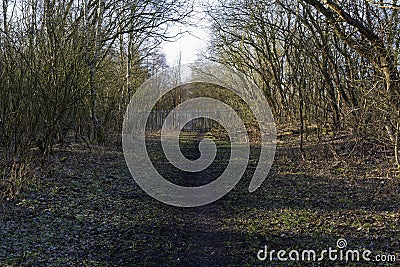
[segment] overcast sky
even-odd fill
[[[177,26],[171,29],[171,34],[175,34],[180,31],[182,32],[187,31],[187,33],[182,34],[179,38],[173,42],[165,42],[161,45],[166,55],[166,59],[169,66],[173,66],[177,64],[180,53],[181,55],[181,64],[191,63],[197,60],[199,52],[207,47],[209,38],[207,27],[207,20],[203,11],[201,4],[205,0],[195,0],[195,5],[194,16],[190,23],[196,26],[185,25],[187,26]]]

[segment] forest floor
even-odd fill
[[[90,152],[85,146],[77,144],[57,149],[49,160],[45,177],[40,178],[32,187],[13,199],[4,199],[0,204],[0,266],[264,266],[391,266],[400,265],[400,180],[393,177],[386,159],[379,156],[360,162],[345,163],[333,155],[326,144],[306,146],[306,158],[302,160],[295,145],[288,140],[280,140],[272,169],[261,187],[253,193],[247,192],[248,185],[257,162],[251,161],[244,176],[235,189],[219,200],[211,204],[196,208],[177,208],[158,202],[141,190],[130,175],[121,149],[106,147],[94,147]],[[347,239],[347,249],[363,251],[367,249],[373,251],[373,255],[397,256],[397,263],[328,261],[318,262],[280,262],[276,259],[263,261],[257,260],[257,253],[267,245],[269,250],[320,250],[336,247],[336,241],[341,238]],[[184,181],[201,177],[177,177]],[[216,169],[225,167],[226,162],[222,162]],[[212,170],[217,173],[221,170]]]

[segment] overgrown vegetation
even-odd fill
[[[226,90],[211,85],[194,83],[176,88],[160,100],[153,110],[167,113],[185,100],[200,96],[216,97],[235,109],[246,125],[252,148],[248,169],[239,185],[216,203],[195,209],[180,209],[167,206],[152,199],[135,184],[126,166],[121,149],[121,131],[124,113],[132,96],[146,79],[168,67],[160,43],[173,38],[167,29],[186,24],[193,12],[193,0],[15,0],[1,0],[0,35],[0,266],[192,266],[254,266],[260,264],[255,255],[265,244],[275,249],[322,249],[335,246],[337,238],[346,238],[352,248],[400,256],[400,190],[400,118],[400,8],[397,1],[341,0],[216,0],[203,6],[210,21],[210,44],[202,59],[221,63],[243,73],[263,90],[275,118],[278,130],[278,147],[275,162],[268,177],[259,190],[250,195],[247,188],[258,159],[260,133],[254,117],[238,97]],[[198,120],[202,133],[218,141],[218,154],[212,166],[200,173],[187,174],[174,169],[163,154],[157,130],[148,134],[147,148],[157,169],[173,182],[188,186],[199,186],[210,182],[223,172],[230,154],[227,132],[221,127]],[[199,133],[182,131],[181,149],[188,158],[198,158]],[[321,262],[321,264],[339,266],[346,263]],[[302,267],[304,263],[289,262]]]
[[[120,142],[120,132],[123,115],[129,99],[146,78],[166,67],[165,58],[159,47],[160,41],[170,38],[167,29],[173,25],[186,23],[193,6],[192,1],[159,1],[145,0],[130,2],[117,0],[109,1],[52,1],[24,0],[16,1],[2,0],[2,10],[0,38],[0,141],[6,170],[13,160],[24,162],[32,149],[39,148],[44,155],[51,153],[55,145],[63,142],[67,134],[71,134],[88,145]],[[264,91],[279,126],[290,125],[291,130],[300,132],[300,150],[303,151],[304,136],[308,129],[336,134],[345,132],[355,140],[355,153],[368,143],[392,151],[392,162],[400,168],[399,159],[399,86],[399,10],[395,2],[383,6],[371,1],[324,1],[311,0],[287,1],[232,1],[218,1],[205,7],[211,23],[212,40],[206,57],[239,70],[257,83]],[[178,94],[172,97],[174,105],[182,97]],[[223,96],[228,102],[231,97]]]
[[[209,7],[208,12],[212,19],[213,41],[208,57],[219,62],[229,65],[245,73],[263,89],[278,123],[293,123],[302,134],[308,126],[316,125],[319,130],[327,129],[335,134],[341,131],[346,131],[356,139],[358,145],[362,146],[366,143],[380,144],[392,149],[394,163],[400,168],[399,155],[400,89],[399,61],[400,32],[400,11],[396,6],[396,1],[384,7],[377,2],[361,0],[353,1],[326,1],[310,0],[288,1],[247,1],[233,0],[231,1],[216,1],[217,4]],[[303,139],[299,142],[301,149]]]
[[[2,180],[8,193],[16,192],[9,188],[14,179],[26,180],[13,172],[29,172],[31,150],[38,148],[44,156],[51,154],[55,145],[62,143],[67,135],[73,134],[77,140],[90,144],[117,142],[126,106],[137,87],[149,76],[166,66],[165,58],[158,46],[163,39],[173,38],[166,33],[167,27],[183,22],[191,10],[192,4],[188,1],[152,1],[148,0],[134,1],[79,1],[22,0],[18,1],[2,0],[0,26],[0,140],[3,176]]]

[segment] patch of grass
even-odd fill
[[[400,254],[399,180],[384,177],[360,176],[356,168],[346,167],[346,176],[341,172],[334,174],[328,171],[329,161],[302,161],[296,151],[286,147],[278,148],[275,162],[269,175],[261,187],[251,195],[248,191],[248,184],[258,161],[252,160],[243,178],[231,192],[216,202],[202,207],[189,209],[170,207],[153,199],[137,186],[126,167],[122,152],[96,146],[91,153],[83,149],[57,150],[47,176],[31,191],[22,192],[19,198],[1,202],[0,223],[0,266],[8,266],[171,266],[305,266],[309,263],[286,262],[259,262],[256,253],[266,245],[273,250],[312,249],[320,250],[336,246],[337,238],[346,238],[349,249],[369,249],[376,253]],[[206,175],[217,175],[223,168],[223,159]],[[154,150],[153,159],[160,160],[157,144],[150,143]],[[342,266],[345,264],[326,261],[320,266]],[[227,155],[230,146],[221,144],[220,153]],[[189,177],[180,173],[178,178],[183,181]],[[367,262],[362,264],[350,263],[355,266],[368,266]],[[183,143],[183,149],[192,144],[188,141]],[[253,157],[257,155],[257,147],[253,147]]]

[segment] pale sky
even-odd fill
[[[181,35],[173,42],[163,42],[161,45],[166,55],[167,64],[170,66],[173,66],[177,64],[181,53],[181,64],[191,63],[199,59],[198,55],[201,50],[205,50],[208,44],[209,37],[207,29],[207,20],[202,10],[201,4],[205,0],[195,0],[194,13],[193,17],[191,20],[191,24],[194,24],[194,26],[186,25],[180,25],[175,27],[170,30],[171,34],[175,34],[180,31],[182,32],[186,31],[188,32]]]

